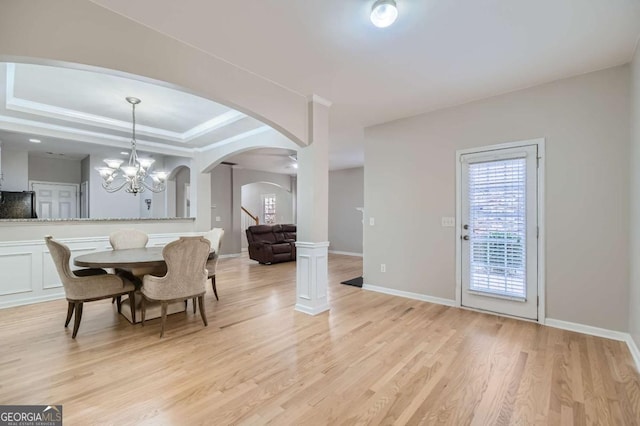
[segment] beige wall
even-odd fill
[[[455,228],[441,228],[441,216],[455,216],[455,150],[542,137],[546,138],[546,291],[547,317],[616,330],[626,330],[628,326],[629,137],[629,66],[621,66],[519,91],[365,129],[365,210],[368,217],[375,217],[375,226],[366,226],[364,234],[364,283],[448,299],[455,299]],[[386,263],[387,273],[380,273],[380,263]]]
[[[638,44],[631,67],[631,153],[630,157],[631,171],[630,200],[631,205],[630,236],[630,256],[631,260],[630,269],[629,321],[629,331],[638,346],[640,346],[640,224],[638,220],[640,216],[640,46]]]

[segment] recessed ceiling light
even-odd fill
[[[120,152],[121,155],[129,155],[129,153],[125,151]]]
[[[41,140],[33,138],[32,138],[28,140],[30,141],[28,142],[35,143],[41,143]]]
[[[394,23],[398,16],[398,12],[395,0],[378,0],[373,4],[371,13],[370,18],[372,22],[376,27],[383,28],[390,26]]]

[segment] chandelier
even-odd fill
[[[151,172],[151,167],[155,160],[146,158],[138,158],[136,147],[136,132],[135,109],[136,105],[142,102],[140,99],[133,97],[126,97],[126,99],[132,106],[132,130],[131,149],[128,164],[123,166],[124,161],[117,159],[105,159],[106,167],[97,167],[96,169],[100,174],[103,179],[102,185],[105,190],[110,193],[116,192],[123,189],[127,192],[135,195],[143,192],[147,189],[153,192],[160,192],[166,189],[165,183],[167,175],[166,172],[158,171]]]

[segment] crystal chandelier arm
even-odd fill
[[[142,185],[149,190],[155,193],[157,193],[161,192],[165,190],[165,185],[163,181],[163,183],[155,184],[151,186],[146,183],[147,182],[143,180],[142,182],[141,180]]]
[[[107,192],[112,193],[116,192],[120,190],[126,186],[126,185],[130,182],[125,179],[122,184],[116,187],[112,187],[111,183],[108,183],[105,181],[102,182],[102,186]]]

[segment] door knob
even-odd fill
[[[465,235],[461,238],[463,238],[463,240],[469,240],[469,236],[467,235]]]

